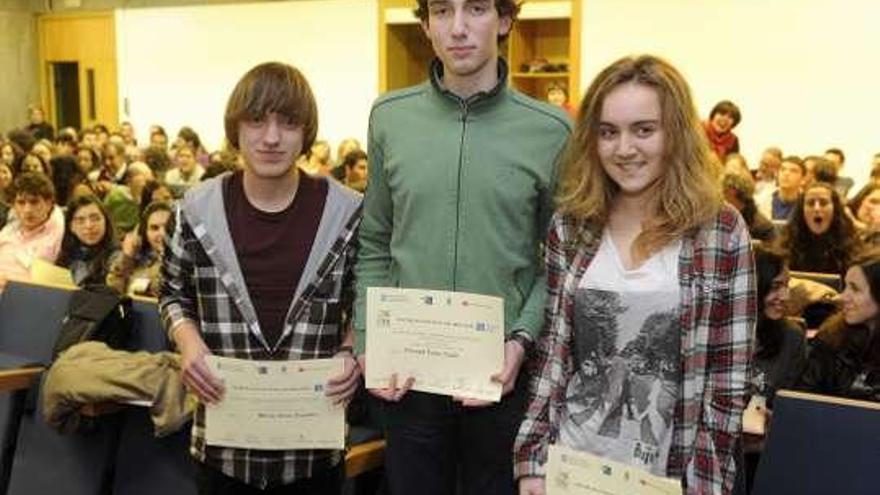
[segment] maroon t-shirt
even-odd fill
[[[274,345],[281,335],[287,313],[310,253],[324,207],[328,189],[326,181],[300,174],[298,189],[293,201],[288,207],[281,211],[273,213],[264,212],[251,205],[244,192],[242,172],[237,172],[227,180],[224,195],[227,220],[240,267],[243,274],[250,298],[254,305],[261,329],[269,345]]]

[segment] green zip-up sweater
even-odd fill
[[[507,86],[505,61],[499,59],[499,83],[490,93],[482,92],[464,100],[441,87],[442,66],[436,59],[431,68],[431,78],[423,84],[383,95],[374,103],[370,117],[368,144],[370,168],[363,220],[359,233],[359,251],[356,272],[358,294],[355,309],[356,350],[361,354],[365,345],[366,288],[380,286],[460,291],[503,297],[506,333],[523,331],[534,338],[543,322],[546,281],[539,253],[553,209],[557,165],[572,128],[569,119],[560,109],[530,98]]]

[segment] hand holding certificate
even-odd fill
[[[491,401],[500,401],[502,384],[491,380],[491,376],[499,372],[504,366],[504,335],[503,300],[498,297],[443,291],[391,288],[368,288],[367,295],[366,388],[386,388],[395,373],[401,381],[408,377],[414,378],[413,390]]]
[[[206,405],[206,444],[239,448],[281,450],[308,449],[340,449],[344,448],[345,423],[344,406],[332,404],[331,399],[325,395],[325,385],[328,379],[341,373],[344,366],[342,359],[326,359],[295,361],[254,361],[228,358],[210,355],[206,357],[207,364],[213,373],[225,382],[225,392],[220,403]]]
[[[583,452],[556,445],[549,445],[545,487],[546,495],[682,495],[682,488],[679,480],[657,476],[632,466],[605,459]]]

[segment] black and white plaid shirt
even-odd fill
[[[281,337],[275,345],[268,345],[259,328],[256,312],[248,294],[228,229],[223,202],[223,176],[206,182],[188,193],[177,209],[175,227],[166,240],[160,296],[160,310],[165,328],[172,333],[180,323],[189,320],[197,325],[206,344],[212,353],[228,357],[256,360],[300,360],[332,357],[337,351],[347,323],[353,297],[352,267],[355,256],[355,233],[361,218],[361,196],[330,180],[324,212],[297,293],[293,298]],[[205,442],[205,411],[201,404],[196,413],[192,431],[191,453],[197,460],[245,483],[262,488],[272,485],[287,484],[333,466],[341,460],[341,452],[325,450],[255,450],[208,446]]]

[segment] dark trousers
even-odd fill
[[[340,462],[331,469],[314,473],[312,477],[295,481],[289,484],[272,486],[262,490],[226,475],[220,471],[201,463],[197,463],[197,482],[199,495],[340,495],[342,490],[344,462]]]
[[[515,391],[504,397],[500,403],[483,408],[466,408],[452,401],[450,397],[410,391],[399,403],[387,403],[386,473],[391,495],[514,495],[516,491],[513,476],[512,447],[523,416],[525,404],[525,378],[520,375]]]

